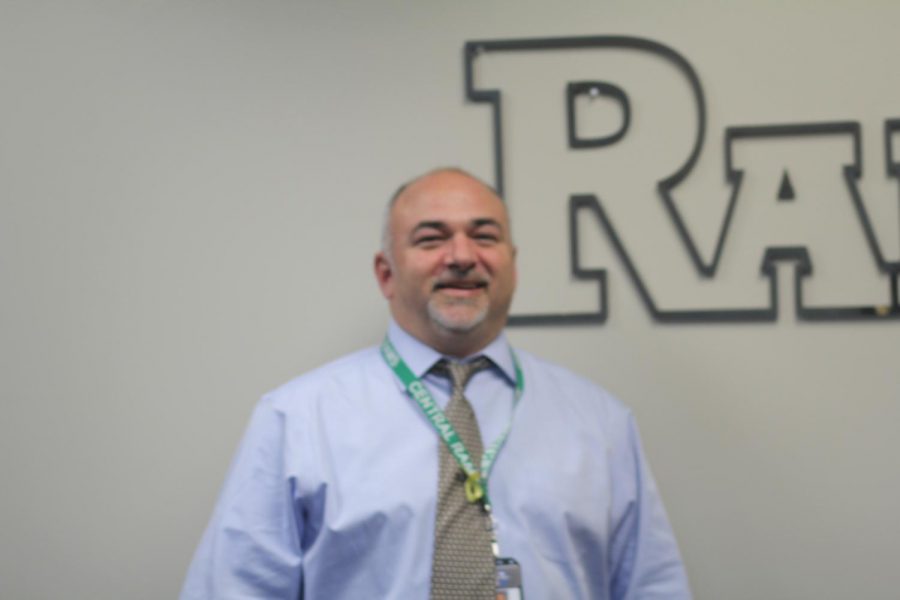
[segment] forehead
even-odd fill
[[[487,219],[495,221],[505,229],[508,227],[508,219],[505,205],[495,193],[480,182],[464,175],[451,172],[438,172],[411,183],[397,199],[391,212],[391,227],[396,230],[409,230],[424,221],[439,221],[450,225],[459,224],[467,224],[478,220]]]

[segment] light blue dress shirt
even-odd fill
[[[355,353],[300,377],[265,396],[255,410],[182,590],[181,599],[427,599],[429,595],[438,469],[438,436],[375,347]],[[559,599],[633,600],[642,599],[679,600],[691,597],[682,562],[655,484],[644,459],[632,413],[595,384],[522,351],[517,353],[524,375],[525,391],[513,412],[515,374],[509,346],[502,335],[483,351],[496,367],[476,374],[466,388],[486,447],[500,435],[512,416],[512,428],[488,478],[501,554],[520,562],[526,600]],[[412,371],[422,378],[441,407],[448,401],[450,383],[427,372],[441,356],[392,323],[387,334]]]

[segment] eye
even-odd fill
[[[436,234],[429,234],[416,237],[413,243],[417,246],[429,247],[433,247],[439,245],[443,240],[443,236]]]
[[[473,239],[480,244],[487,245],[497,243],[501,240],[500,239],[499,233],[491,231],[479,231],[472,235]]]

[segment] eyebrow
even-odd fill
[[[481,218],[473,220],[473,225],[477,227],[484,226],[494,226],[502,230],[502,226],[496,219],[490,218]]]
[[[431,220],[429,221],[421,221],[414,227],[411,233],[414,234],[422,229],[435,229],[444,231],[450,228],[444,221]],[[496,219],[490,218],[478,218],[471,221],[471,225],[475,227],[490,226],[494,226],[502,230],[502,225]]]
[[[445,230],[449,227],[442,221],[421,221],[415,226],[411,232],[411,234],[414,234],[420,230],[425,229],[432,229]]]

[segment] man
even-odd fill
[[[425,174],[402,187],[391,201],[386,219],[383,248],[375,257],[375,276],[393,315],[383,347],[363,350],[299,378],[264,397],[254,413],[213,516],[190,570],[181,598],[401,599],[498,597],[613,599],[681,599],[690,597],[683,566],[653,480],[643,458],[631,413],[593,383],[510,347],[502,334],[516,282],[515,257],[505,205],[488,186],[458,169],[442,169]]]

